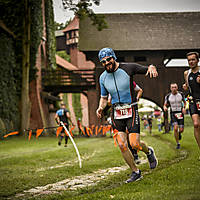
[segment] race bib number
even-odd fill
[[[177,119],[183,119],[183,114],[181,113],[176,113],[175,116]]]
[[[114,118],[117,119],[123,119],[132,117],[132,109],[131,105],[125,104],[121,106],[121,105],[116,106],[114,109]]]
[[[200,112],[200,101],[197,101],[196,104],[198,112],[199,110]]]

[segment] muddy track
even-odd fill
[[[99,182],[104,180],[110,176],[119,173],[128,169],[128,166],[120,166],[122,167],[117,167],[100,170],[96,171],[92,173],[75,177],[72,178],[74,179],[67,179],[60,181],[56,183],[45,185],[47,186],[36,187],[29,190],[23,191],[22,193],[18,194],[14,197],[16,199],[27,199],[33,197],[58,193],[62,191],[68,190],[69,191],[75,191],[79,189],[90,187],[91,188],[97,185]],[[159,170],[163,170],[174,164],[175,164],[187,158],[189,152],[185,149],[178,150],[174,149],[174,144],[173,144],[169,141],[160,137],[161,136],[151,136],[163,142],[164,142],[172,149],[176,152],[176,156],[171,160],[166,161],[168,162],[161,162],[156,169],[156,171]],[[116,188],[124,184],[124,182],[115,182],[115,183],[107,185],[104,190],[108,190]],[[76,195],[78,196],[84,195],[84,193],[93,193],[103,191],[97,189],[91,190],[89,189],[80,195],[80,194]],[[143,171],[143,175],[147,175],[152,173],[154,171],[149,169]],[[148,161],[146,160],[142,160],[142,164],[146,163]],[[9,198],[13,199],[13,197]]]

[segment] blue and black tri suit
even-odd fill
[[[67,114],[66,116],[67,112],[70,112],[66,109],[60,108],[62,109],[57,110],[56,114],[57,114],[61,122],[62,121],[64,123],[68,130],[69,127],[69,124]]]
[[[119,67],[113,73],[109,73],[106,71],[103,72],[100,77],[100,80],[101,97],[107,97],[109,93],[110,94],[112,98],[112,107],[114,108],[116,105],[121,104],[131,104],[135,103],[134,93],[133,76],[133,75],[138,74],[146,74],[148,67],[143,66],[135,63],[119,63]],[[114,119],[113,114],[112,112],[112,114],[113,128],[118,129],[116,130],[125,132],[127,127],[129,133],[140,133],[140,125],[137,105],[133,105],[132,108],[132,112],[133,114],[131,118],[121,119]],[[112,109],[113,111],[114,113],[114,109]]]
[[[60,108],[62,109],[57,110],[56,114],[57,114],[61,122],[62,121],[65,125],[67,129],[69,129],[69,125],[68,118],[66,114],[68,113],[66,112],[70,112],[66,109]],[[65,134],[65,144],[69,143],[68,142],[68,138],[69,136]],[[60,143],[61,142],[63,138],[63,134],[62,134],[60,139]],[[61,132],[61,133],[65,133],[64,127]]]

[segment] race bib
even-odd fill
[[[175,116],[177,119],[183,119],[183,114],[181,113],[176,113]]]
[[[200,111],[200,101],[196,101],[197,110]]]
[[[117,119],[123,119],[132,117],[132,109],[131,105],[125,104],[123,105],[117,105],[114,109],[114,118]]]

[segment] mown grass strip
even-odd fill
[[[3,158],[0,164],[0,195],[1,199],[13,198],[16,194],[35,187],[57,182],[67,178],[89,174],[100,169],[104,169],[112,167],[121,166],[125,164],[121,156],[119,149],[114,147],[113,139],[106,137],[104,138],[80,138],[75,141],[77,144],[82,156],[92,155],[96,150],[95,156],[83,162],[83,169],[79,169],[77,162],[69,166],[65,166],[51,169],[51,166],[55,166],[69,161],[72,163],[77,159],[72,145],[66,148],[57,146],[57,138],[41,138],[38,140],[25,141],[24,138],[15,138],[4,140],[0,146],[0,156]],[[140,167],[144,175],[144,179],[136,183],[124,184],[124,181],[130,173],[130,170],[123,171],[116,175],[113,175],[104,180],[100,181],[96,186],[82,188],[75,191],[62,191],[58,194],[50,195],[45,195],[34,197],[31,199],[123,199],[184,199],[197,199],[200,195],[199,188],[200,172],[199,174],[200,162],[196,159],[198,158],[199,150],[194,139],[192,126],[186,128],[181,143],[182,148],[179,152],[175,148],[175,142],[172,134],[162,134],[153,129],[154,137],[148,135],[142,138],[148,143],[154,147],[159,161],[159,165],[157,169],[153,170],[149,170],[148,164],[145,164]],[[139,157],[146,157],[141,152]],[[42,167],[47,170],[39,171]],[[31,198],[31,196],[26,197]]]

